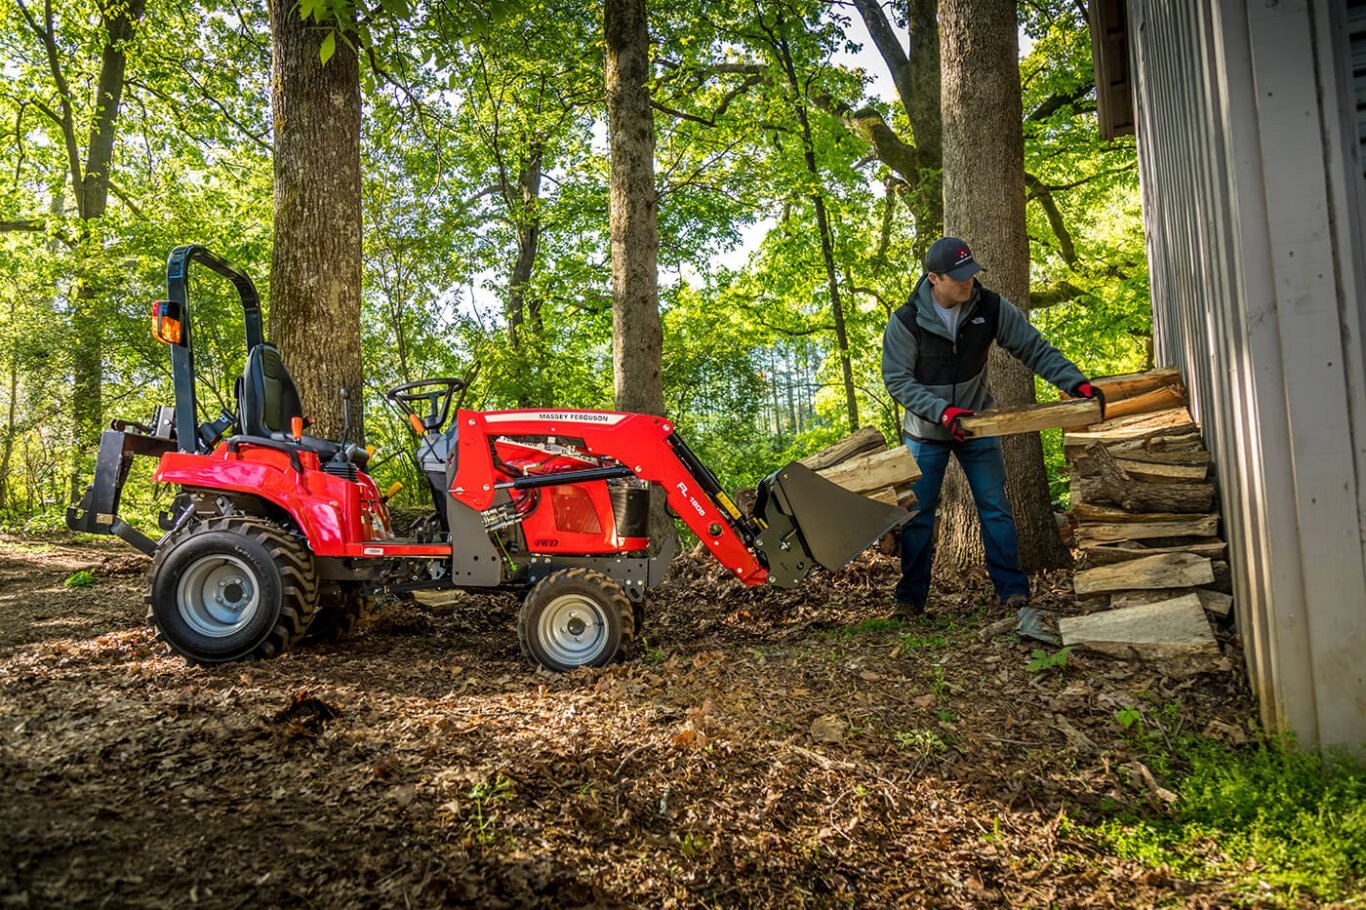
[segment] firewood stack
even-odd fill
[[[889,448],[882,433],[872,427],[865,427],[814,454],[800,459],[800,463],[841,487],[883,503],[914,509],[915,499],[912,488],[921,473],[913,457],[903,444]],[[746,515],[752,515],[756,492],[753,487],[737,490],[735,498],[738,506]]]
[[[1071,500],[1076,542],[1081,552],[1074,578],[1076,601],[1089,615],[1061,619],[1059,626],[1065,645],[1076,644],[1115,655],[1160,658],[1220,655],[1206,615],[1227,616],[1232,608],[1226,543],[1219,538],[1219,519],[1211,459],[1187,406],[1178,371],[1164,369],[1095,381],[1107,396],[1106,421],[1064,434],[1065,453],[1071,467]]]

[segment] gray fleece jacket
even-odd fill
[[[992,340],[1047,381],[1072,395],[1087,379],[1073,363],[1051,346],[1008,299],[992,294],[975,281],[973,296],[961,306],[956,335],[951,334],[933,306],[932,287],[923,274],[904,308],[891,316],[883,336],[882,375],[889,392],[906,410],[904,426],[907,435],[924,441],[950,441],[951,434],[939,421],[946,407],[953,406],[978,411],[993,407],[986,356]],[[918,330],[913,331],[905,324],[912,314]],[[984,293],[1000,301],[998,306],[983,297]]]

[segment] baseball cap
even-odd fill
[[[935,242],[925,255],[924,264],[926,271],[938,274],[947,274],[955,280],[961,281],[984,269],[975,260],[969,246],[960,239],[953,237],[943,237]]]

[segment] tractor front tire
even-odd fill
[[[612,661],[635,638],[634,610],[622,587],[604,573],[584,568],[572,568],[553,572],[531,588],[523,602],[518,621],[518,635],[523,655],[551,671],[561,672],[584,666],[601,667]]]
[[[277,656],[295,644],[312,622],[318,603],[318,581],[312,555],[302,540],[272,522],[256,518],[222,517],[189,523],[157,550],[149,576],[147,617],[160,640],[192,663],[207,665]]]

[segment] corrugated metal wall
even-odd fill
[[[1362,169],[1345,2],[1221,2],[1217,0],[1127,0],[1127,23],[1159,360],[1180,365],[1218,470],[1240,628],[1266,725],[1294,730],[1304,742],[1366,744],[1366,447],[1366,374],[1362,369]]]

